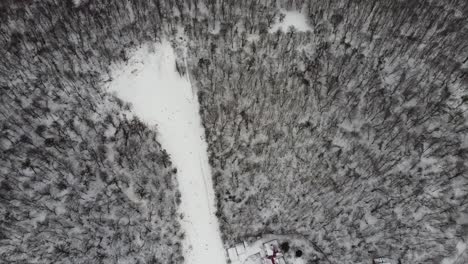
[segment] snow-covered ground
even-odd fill
[[[186,263],[195,264],[222,264],[226,263],[225,251],[221,239],[218,222],[215,213],[214,195],[210,169],[207,157],[207,148],[199,114],[199,106],[196,94],[192,90],[189,78],[180,76],[176,71],[174,50],[166,40],[161,43],[142,47],[132,55],[127,65],[115,65],[112,74],[113,78],[109,86],[109,91],[115,91],[120,98],[133,104],[133,112],[150,125],[156,125],[159,133],[159,139],[162,145],[168,152],[177,169],[177,174],[180,190],[182,195],[180,209],[184,215],[182,226],[186,233],[184,248]]]
[[[304,31],[313,30],[307,21],[307,19],[304,14],[297,11],[288,11],[282,10],[281,13],[284,14],[284,19],[280,22],[278,18],[276,22],[273,26],[272,26],[269,32],[272,33],[276,32],[278,30],[282,30],[280,31],[286,32],[290,26],[292,26],[298,31]]]
[[[468,245],[464,242],[460,242],[462,241],[458,242],[456,246],[457,252],[455,256],[450,257],[443,259],[441,264],[460,264],[467,260],[466,257],[468,254],[466,254],[467,246]]]

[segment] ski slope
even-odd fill
[[[172,161],[177,169],[177,174],[181,196],[180,210],[184,216],[181,224],[185,231],[186,235],[184,243],[185,262],[191,264],[226,264],[226,257],[219,230],[219,225],[215,213],[214,194],[210,169],[207,157],[207,147],[204,137],[204,133],[199,115],[199,104],[188,77],[180,77],[175,68],[175,53],[169,42],[165,41],[152,47],[144,46],[134,53],[127,64],[115,67],[112,73],[113,79],[109,85],[109,90],[115,92],[120,98],[133,104],[133,111],[143,120],[150,125],[156,125],[159,133],[160,142],[170,155]]]

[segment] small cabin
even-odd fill
[[[279,242],[276,240],[272,240],[263,244],[263,247],[265,251],[264,263],[267,264],[286,264],[286,262],[280,249]]]

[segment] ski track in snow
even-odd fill
[[[218,221],[215,215],[214,193],[210,169],[207,156],[207,145],[204,139],[204,133],[199,115],[199,106],[196,94],[193,93],[189,77],[180,77],[175,68],[175,56],[174,51],[169,42],[165,41],[159,44],[155,44],[155,51],[151,52],[149,46],[144,46],[133,54],[126,66],[114,67],[112,76],[114,77],[108,89],[115,92],[121,99],[132,103],[134,113],[149,125],[156,125],[160,142],[170,155],[177,170],[177,177],[181,194],[180,211],[185,215],[181,223],[186,235],[184,243],[185,262],[191,264],[223,264],[227,263],[224,249],[220,234]]]

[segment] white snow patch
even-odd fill
[[[133,104],[133,111],[143,120],[151,125],[157,125],[160,140],[162,145],[168,152],[178,170],[177,174],[180,190],[182,195],[180,209],[184,216],[181,224],[186,233],[186,241],[184,241],[184,249],[186,262],[192,264],[223,264],[227,262],[220,234],[218,221],[215,215],[215,207],[210,168],[207,157],[207,146],[205,140],[200,118],[198,113],[199,109],[198,100],[192,90],[189,79],[180,76],[175,69],[175,56],[174,51],[169,42],[164,41],[155,47],[145,46],[135,52],[125,67],[114,67],[113,74],[114,79],[109,85],[109,90],[116,92],[119,97]]]
[[[258,34],[248,34],[246,39],[248,40],[246,41],[253,42],[259,41],[260,37],[260,35]]]
[[[310,25],[308,23],[306,18],[304,14],[297,11],[286,11],[284,10],[280,13],[284,14],[284,19],[280,22],[278,18],[276,22],[268,32],[273,33],[279,30],[284,31],[282,32],[287,32],[290,26],[294,27],[297,31],[311,31],[312,29]]]
[[[306,263],[304,259],[300,257],[298,258],[294,258],[293,261],[294,264],[304,264]]]
[[[125,193],[129,200],[138,205],[144,210],[143,214],[145,215],[148,213],[148,209],[147,202],[148,201],[140,199],[136,193],[135,194],[135,190],[133,182],[130,182],[128,188],[123,188],[123,192]]]
[[[365,219],[368,224],[372,226],[376,224],[378,220],[377,218],[373,216],[369,213],[366,213],[365,215]]]
[[[43,211],[34,211],[30,213],[31,220],[30,221],[31,224],[34,225],[35,228],[37,228],[37,224],[40,223],[44,222],[47,216],[47,213]]]
[[[467,249],[467,245],[465,242],[459,241],[456,246],[457,252],[457,253],[455,256],[448,258],[443,259],[441,264],[454,264],[458,261],[460,257]]]
[[[216,21],[214,26],[210,31],[211,34],[219,34],[221,27],[220,22],[218,21]]]
[[[134,22],[135,20],[135,15],[133,11],[133,9],[130,3],[131,2],[127,2],[126,6],[130,19],[131,22]]]
[[[73,3],[75,7],[76,7],[80,6],[83,1],[84,0],[72,0]]]

